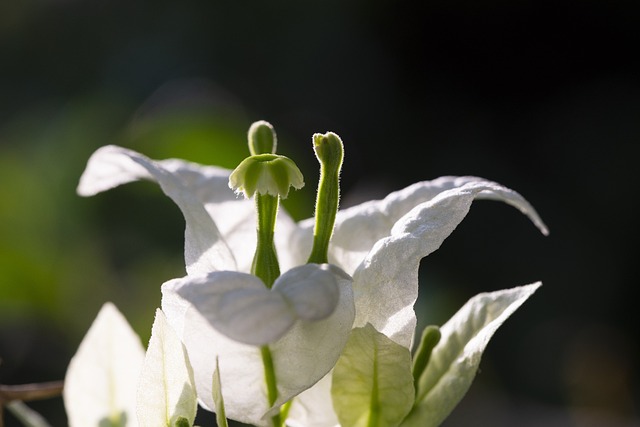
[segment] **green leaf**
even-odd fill
[[[363,327],[354,329],[341,356],[334,369],[331,389],[333,404],[340,423],[344,427],[386,427],[397,426],[411,409],[415,394],[411,369],[411,356],[408,349],[396,343],[378,331],[369,323]]]
[[[415,404],[410,413],[402,423],[403,427],[427,427],[439,425],[451,412],[468,390],[475,376],[483,353],[490,339],[501,324],[527,299],[534,293],[541,284],[540,282],[529,285],[490,293],[482,293],[472,298],[440,329],[442,336],[440,342],[433,350],[429,364],[419,378]]]
[[[224,405],[224,401],[222,393],[222,389],[220,376],[218,359],[216,356],[216,367],[213,374],[212,392],[213,396],[213,400],[215,404],[215,409],[217,425],[219,427],[228,427]]]

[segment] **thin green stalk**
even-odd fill
[[[256,194],[255,197],[258,215],[257,228],[257,238],[258,242],[253,261],[252,272],[264,282],[269,289],[273,284],[280,274],[280,270],[274,243],[274,234],[279,200],[278,196],[272,196],[268,194]]]
[[[314,149],[321,166],[316,203],[313,249],[307,263],[327,263],[329,242],[333,233],[340,195],[339,177],[343,160],[343,144],[338,136],[330,132],[324,135],[320,134],[314,134]]]
[[[261,346],[261,354],[265,372],[265,380],[267,387],[267,395],[270,408],[276,402],[278,395],[276,377],[271,352],[268,346]],[[273,427],[281,427],[281,419],[279,411],[272,418]]]

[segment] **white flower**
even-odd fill
[[[293,316],[286,320],[285,334],[270,345],[277,379],[279,399],[271,406],[267,402],[259,349],[224,335],[191,303],[213,286],[223,271],[249,273],[255,245],[255,205],[250,201],[237,198],[228,185],[230,171],[177,160],[153,161],[140,154],[114,146],[100,148],[91,158],[77,188],[80,195],[89,196],[131,181],[149,179],[158,182],[162,189],[181,209],[186,221],[185,246],[186,277],[167,282],[163,287],[163,311],[186,345],[195,374],[199,399],[209,408],[214,408],[211,387],[216,355],[219,359],[223,395],[228,417],[252,424],[265,424],[275,408],[320,380],[333,366],[348,337],[349,329],[369,324],[403,347],[411,348],[417,319],[413,308],[418,292],[418,268],[421,259],[435,251],[463,219],[474,199],[491,199],[506,202],[527,215],[544,234],[548,231],[531,205],[517,193],[496,183],[475,177],[445,177],[417,183],[377,201],[372,201],[338,212],[328,255],[332,271],[340,292],[339,302],[331,315],[323,320],[312,322]],[[297,224],[282,210],[278,214],[275,242],[282,272],[305,264],[313,243],[313,218]],[[331,405],[329,390],[330,378],[326,378],[295,400],[290,415],[291,422],[308,426],[337,424]],[[253,289],[252,279],[244,280],[235,273],[232,281],[242,281],[247,289]],[[273,300],[273,296],[262,293],[259,298]],[[355,320],[352,326],[353,306],[352,297],[355,302]]]
[[[320,380],[333,366],[346,342],[355,317],[351,278],[336,266],[296,263],[300,255],[289,251],[286,237],[296,230],[296,225],[284,211],[278,215],[276,243],[284,273],[276,282],[271,290],[267,290],[256,277],[248,274],[256,244],[254,203],[238,198],[228,186],[230,172],[219,168],[201,166],[178,160],[155,162],[137,153],[110,145],[99,150],[91,157],[78,189],[80,195],[90,195],[124,183],[144,178],[157,181],[165,193],[174,200],[184,214],[186,222],[185,247],[186,277],[163,284],[162,308],[169,322],[185,344],[194,373],[199,399],[206,408],[213,409],[212,380],[217,357],[226,412],[229,418],[252,424],[266,424],[282,404]],[[277,401],[270,403],[267,394],[262,351],[257,345],[268,344],[277,380]]]

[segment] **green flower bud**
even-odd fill
[[[249,129],[248,134],[248,142],[251,155],[266,154],[275,154],[277,146],[277,137],[274,129],[272,125],[266,121],[262,120],[253,123]]]
[[[339,178],[344,156],[344,148],[341,139],[335,133],[329,132],[325,134],[313,134],[313,147],[321,167],[316,202],[314,237],[313,248],[308,260],[309,263],[328,263],[328,248],[335,224],[335,220],[338,209],[340,194]]]
[[[229,187],[233,189],[237,192],[243,192],[246,198],[251,198],[255,194],[278,196],[284,200],[288,196],[289,188],[301,189],[304,185],[303,175],[292,160],[286,157],[273,154],[257,154],[249,157],[242,161],[229,177]]]
[[[339,136],[332,132],[328,132],[325,134],[321,134],[317,133],[313,135],[313,147],[317,157],[323,167],[326,168],[326,173],[335,173],[340,171],[343,162],[344,152],[343,144]]]

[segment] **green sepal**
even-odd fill
[[[415,392],[411,367],[411,355],[408,349],[396,343],[375,329],[370,323],[363,327],[353,329],[346,346],[333,371],[331,394],[334,408],[341,426],[358,427],[397,427],[409,412],[414,402]]]
[[[180,417],[176,420],[175,420],[171,427],[191,427],[191,425],[187,419],[183,417]]]
[[[218,358],[216,356],[216,367],[213,374],[212,385],[212,390],[213,400],[215,404],[216,421],[218,427],[228,427],[228,423],[226,417],[223,395],[222,394],[222,388],[220,375]]]
[[[413,370],[414,381],[416,388],[416,394],[420,392],[418,385],[418,381],[429,361],[433,349],[438,343],[440,341],[441,335],[439,327],[434,325],[429,325],[423,330],[420,343],[414,356],[413,363]]]

